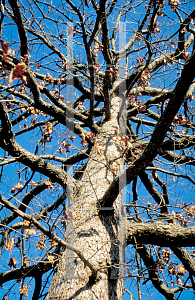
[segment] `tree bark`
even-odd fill
[[[73,226],[69,225],[66,232],[66,238],[69,242],[74,240],[74,246],[80,249],[84,253],[86,257],[98,270],[96,278],[93,278],[91,270],[72,252],[65,250],[58,264],[48,295],[47,300],[54,299],[100,299],[104,300],[113,299],[122,299],[123,295],[123,282],[119,275],[119,250],[117,209],[109,208],[104,208],[104,210],[97,210],[98,203],[113,180],[119,169],[119,166],[124,164],[124,158],[120,155],[125,152],[126,145],[117,134],[119,130],[117,118],[119,107],[119,97],[114,97],[111,101],[111,116],[110,120],[103,124],[100,132],[96,137],[95,143],[82,178],[80,182],[80,189],[74,200],[74,219]]]

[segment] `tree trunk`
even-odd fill
[[[117,209],[107,208],[107,210],[98,210],[98,200],[101,199],[117,173],[120,165],[124,165],[124,158],[122,157],[125,150],[125,143],[122,142],[118,134],[119,128],[117,117],[119,110],[119,102],[120,98],[114,97],[111,101],[111,119],[102,125],[101,131],[96,137],[95,143],[82,178],[80,182],[80,189],[74,200],[74,214],[75,216],[73,226],[66,230],[66,240],[70,243],[74,241],[74,246],[83,252],[86,258],[98,269],[97,278],[93,281],[91,270],[71,251],[65,250],[60,260],[50,288],[47,300],[52,299],[103,299],[101,300],[115,299],[122,300],[123,294],[123,281],[119,276],[119,251],[118,228],[118,216]]]

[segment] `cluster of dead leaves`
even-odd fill
[[[129,95],[128,98],[128,105],[129,103],[132,107],[136,107],[140,113],[143,113],[147,111],[147,109],[145,105],[139,100],[138,101],[138,97],[137,95],[135,96],[133,95]]]
[[[49,142],[51,142],[52,138],[53,129],[53,125],[48,121],[44,126],[43,128],[44,132],[44,136],[43,141],[44,143]]]
[[[45,87],[46,85],[46,84],[42,79],[39,83],[39,84],[41,87]]]
[[[61,154],[63,153],[63,149],[67,150],[66,151],[66,152],[70,152],[70,148],[73,144],[68,142],[65,138],[64,138],[60,145],[60,146],[57,151],[58,152]],[[67,135],[69,139],[73,142],[74,142],[75,137],[73,136]]]
[[[45,112],[42,112],[34,107],[27,107],[26,111],[29,113],[33,114],[35,116],[31,117],[31,126],[34,126],[38,117],[38,115],[42,115],[46,117],[47,117],[47,114],[43,113]],[[27,131],[28,130],[28,126],[25,122],[24,127]],[[46,139],[47,141],[47,136],[44,140]]]
[[[172,123],[172,125],[181,125],[183,124],[192,125],[192,121],[190,121],[188,117],[184,117],[183,115],[179,114],[177,114],[174,118],[174,119]]]
[[[20,287],[19,286],[20,294],[20,295],[24,296],[28,296],[28,283],[27,285]],[[8,300],[7,296],[5,296],[4,295],[3,300]]]
[[[6,241],[5,248],[6,250],[10,250],[11,254],[12,252],[15,241],[13,236],[11,239],[9,237]]]
[[[181,226],[186,227],[188,227],[188,224],[184,215],[174,211],[173,210],[172,214],[175,220],[179,222]]]
[[[4,40],[0,39],[1,46],[3,53],[3,60],[4,62],[8,61],[12,61],[12,58],[7,55],[11,54],[12,51],[11,50],[9,47],[9,42],[5,42]]]
[[[188,206],[187,203],[183,203],[183,208],[185,211],[186,215],[190,218],[194,218],[195,216],[195,206]]]
[[[44,183],[47,187],[49,190],[53,191],[54,189],[54,183],[49,179],[48,179],[44,181]]]
[[[173,11],[177,8],[179,4],[179,0],[169,0],[169,4],[167,4],[171,7],[172,11]]]
[[[10,251],[12,254],[13,246],[14,246],[18,248],[21,248],[21,241],[20,237],[17,237],[17,239],[16,243],[14,237],[11,238],[9,238],[6,240],[5,249]],[[39,239],[36,245],[36,248],[40,250],[45,249],[47,250],[47,248],[45,244],[47,238],[46,237],[44,234],[40,233],[39,235]],[[29,226],[31,226],[29,221],[25,220],[24,219],[21,229],[25,230],[25,236],[28,234],[32,234],[37,232]],[[14,255],[9,259],[9,261],[8,265],[11,270],[12,266],[14,268],[16,268],[17,263],[18,263]],[[29,260],[25,254],[24,254],[22,258],[22,266],[24,267],[28,267],[30,264]],[[51,263],[53,264],[54,263],[56,259],[56,255],[52,253],[49,253],[47,257],[47,260]],[[50,249],[55,247],[59,244],[53,240],[49,240],[50,244],[49,247]],[[73,218],[77,218],[77,216],[76,211],[72,216]]]
[[[57,151],[58,152],[62,155],[63,151],[64,148],[66,151],[66,152],[70,152],[70,150],[69,150],[72,145],[71,143],[70,145],[70,143],[65,140],[67,139],[64,139],[61,144]]]
[[[15,257],[16,256],[12,256],[9,261],[8,265],[11,270],[12,266],[14,268],[16,268],[17,263],[18,263]],[[23,257],[22,266],[25,267],[29,266],[30,264],[30,263],[27,257],[24,255]]]
[[[69,147],[70,149],[71,144],[64,139],[62,142],[61,146],[58,150],[62,155],[62,151],[60,151],[60,149],[65,148],[66,150],[66,152],[70,152]]]
[[[137,82],[137,86],[140,87],[138,86],[144,87],[149,85],[149,80],[151,76],[150,77],[150,73],[148,69],[146,69],[148,68],[144,69],[140,77]]]
[[[21,241],[19,237],[18,236],[18,240],[15,244],[14,239],[14,237],[11,238],[13,239],[7,239],[5,246],[6,251],[7,250],[11,250],[9,251],[12,252],[13,246],[13,245],[18,248],[22,247],[21,246]],[[10,259],[8,264],[9,268],[13,268],[12,267],[16,268],[17,263],[18,263],[15,257],[16,256],[12,256]],[[26,255],[24,255],[22,261],[22,265],[23,267],[27,267],[31,264],[30,263]]]
[[[52,134],[53,132],[53,126],[49,121],[44,125],[43,129],[45,134]]]
[[[28,235],[36,234],[36,230],[38,229],[34,229],[35,227],[34,226],[30,221],[26,220],[25,221],[24,219],[23,224],[20,228],[21,230],[25,230],[25,235],[26,237],[28,233]],[[34,228],[30,228],[33,227],[34,227]]]
[[[36,182],[32,181],[30,182],[31,188],[34,188],[38,186],[38,184]]]
[[[110,71],[108,71],[110,76],[114,76],[115,77],[118,71],[118,69],[116,68],[110,67],[109,70]]]
[[[46,238],[46,236],[44,234],[40,233],[39,235],[40,237],[36,245],[36,249],[37,248],[41,250],[44,248],[46,248],[45,244]]]
[[[164,59],[164,65],[166,65],[167,64],[169,68],[172,68],[172,65],[176,64],[175,63],[175,59],[168,56],[165,56]]]
[[[28,113],[35,115],[32,117],[31,118],[31,126],[34,126],[36,123],[36,121],[38,117],[38,115],[42,115],[46,117],[48,117],[46,116],[48,115],[43,112],[33,107],[27,107],[26,110]],[[49,133],[48,135],[44,136],[43,142],[50,142],[52,138]],[[29,128],[28,124],[26,123],[24,123],[24,129],[28,130]],[[26,109],[22,108],[21,109],[22,112]],[[18,125],[21,129],[23,129],[22,126]],[[44,126],[49,127],[47,124]],[[25,121],[27,122],[26,118]]]
[[[36,116],[37,117],[38,115],[42,115],[46,117],[47,117],[47,114],[43,112],[32,106],[30,106],[26,108],[26,111]]]
[[[28,296],[28,284],[27,284],[23,287],[19,287],[20,291],[20,295],[27,296]]]
[[[15,79],[22,80],[26,86],[27,84],[27,78],[24,74],[27,68],[27,65],[30,54],[26,54],[25,56],[20,58],[20,62],[13,68],[11,70],[10,75],[8,81],[9,86]],[[9,43],[4,41],[5,40],[0,39],[1,46],[3,53],[3,60],[4,62],[8,61],[12,61],[13,60],[11,57],[7,56],[12,52],[12,55],[16,54],[14,49],[13,53],[9,47]]]
[[[12,108],[13,106],[13,105],[12,101],[16,99],[15,98],[13,95],[11,97],[7,97],[5,102],[4,103],[5,107],[8,109]]]
[[[185,121],[185,117],[180,114],[177,114],[174,118],[174,119],[172,124],[175,125],[179,125],[184,124],[186,120]]]
[[[11,189],[11,193],[15,193],[21,191],[23,187],[23,186],[19,181],[18,183],[14,185],[15,186]]]
[[[40,233],[39,235],[39,239],[36,245],[36,248],[41,250],[43,249],[47,249],[46,245],[45,244],[47,238],[46,237],[43,233]],[[29,264],[28,258],[24,255],[23,258],[23,266],[27,267]],[[54,240],[50,240],[49,243],[50,241],[50,248],[52,248],[58,245]],[[21,245],[21,239],[20,241],[20,247]],[[15,246],[16,248],[16,243]]]
[[[161,273],[165,268],[166,264],[170,263],[170,261],[171,251],[165,248],[162,250],[161,251],[161,259],[155,262],[156,263],[152,266],[156,269],[156,273],[158,276],[158,271]],[[173,277],[177,276],[176,277],[177,283],[181,285],[183,285],[182,281],[180,277],[180,276],[184,276],[187,272],[183,265],[179,264],[178,264],[176,268],[172,263],[168,265],[168,273]],[[171,283],[174,287],[174,283],[171,277]]]
[[[174,265],[173,267],[173,264],[170,264],[168,268],[168,271],[170,275],[174,277],[176,276],[177,283],[181,285],[182,287],[183,285],[183,283],[180,276],[184,276],[187,272],[183,265],[181,265],[181,264],[177,266],[177,269]],[[173,287],[174,285],[174,283],[172,279],[171,278],[171,283]]]
[[[161,261],[164,262],[168,263],[170,259],[171,253],[172,255],[171,251],[165,248],[161,251]]]
[[[50,83],[53,84],[54,82],[53,78],[52,77],[49,73],[47,73],[44,79],[49,85]]]
[[[67,64],[65,60],[63,60],[61,61],[62,65],[62,67],[66,72],[67,68]]]

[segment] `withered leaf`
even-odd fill
[[[8,264],[10,268],[14,267],[15,269],[17,264],[17,259],[16,261],[15,256],[14,256],[11,258],[10,259]]]

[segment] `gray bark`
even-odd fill
[[[119,252],[118,229],[118,218],[117,199],[115,203],[115,211],[112,207],[104,210],[97,210],[98,203],[111,183],[120,166],[124,164],[124,158],[120,156],[125,150],[125,144],[116,133],[119,129],[117,118],[119,107],[119,97],[113,97],[111,107],[111,119],[103,124],[101,131],[97,137],[93,148],[87,166],[80,183],[80,190],[74,201],[74,210],[76,216],[73,223],[69,224],[69,229],[66,238],[69,242],[74,240],[74,246],[82,251],[87,259],[98,269],[97,278],[93,278],[90,269],[72,252],[65,250],[62,255],[52,282],[47,299],[47,300],[54,299],[100,299],[104,300],[113,299],[122,299],[123,295],[123,282],[119,275]],[[116,170],[113,170],[113,165]]]

